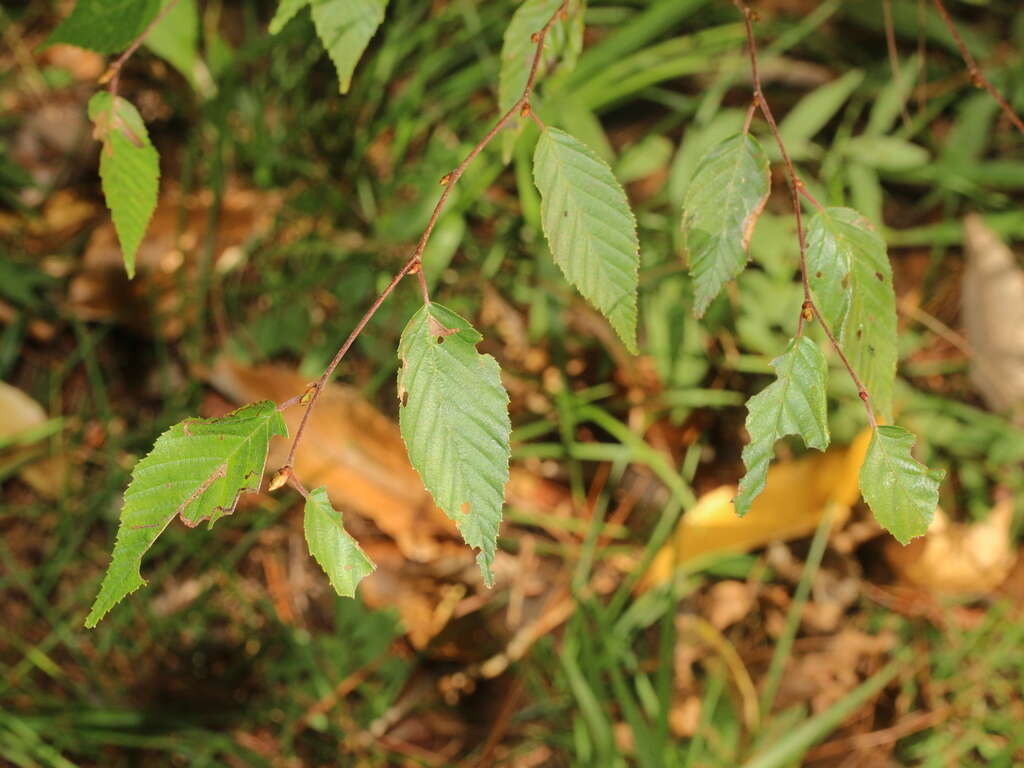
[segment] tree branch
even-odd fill
[[[816,317],[827,337],[857,388],[859,398],[863,401],[869,422],[873,428],[878,425],[870,401],[870,397],[863,384],[816,305],[811,294],[806,259],[806,239],[802,221],[800,195],[804,196],[821,211],[822,206],[807,192],[793,165],[770,107],[763,93],[757,61],[757,48],[753,29],[754,13],[743,0],[732,0],[743,16],[750,60],[753,89],[753,104],[759,108],[770,128],[783,160],[792,201],[799,246],[799,263],[804,297],[798,321],[797,336],[802,334],[804,322]]]
[[[108,89],[112,99],[116,101],[121,70],[126,62],[137,50],[156,26],[169,12],[179,0],[170,0],[154,17],[142,32],[120,56],[113,62],[104,75],[101,82],[109,81]]]
[[[1008,102],[986,77],[967,47],[956,26],[941,0],[932,0],[939,14],[953,38],[967,67],[971,82],[978,87],[983,87],[999,105],[1006,116],[1019,131],[1024,135],[1024,121],[1016,113]]]
[[[441,183],[444,187],[424,230],[408,260],[370,307],[339,349],[317,382],[310,387],[311,394],[302,397],[299,402],[307,405],[280,473],[291,481],[295,474],[291,471],[296,451],[316,401],[339,364],[370,320],[402,279],[409,274],[417,274],[425,304],[430,302],[426,281],[422,273],[422,256],[453,187],[459,180],[473,161],[493,140],[506,125],[518,115],[532,114],[530,102],[543,56],[545,41],[552,26],[567,14],[570,0],[562,0],[559,6],[541,29],[530,37],[536,46],[524,88],[516,102],[503,114],[456,168],[442,178]]]

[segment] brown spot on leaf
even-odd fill
[[[446,327],[431,315],[428,315],[427,322],[430,335],[436,337],[438,343],[442,343],[443,339],[450,335],[458,333],[459,329]]]
[[[769,195],[766,193],[757,204],[744,223],[744,230],[742,240],[743,251],[747,251],[757,222],[766,204]]]

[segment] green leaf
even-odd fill
[[[160,6],[160,0],[78,0],[71,14],[59,24],[43,45],[62,43],[89,49],[104,54],[111,54],[123,51],[141,34],[156,15]]]
[[[104,143],[100,155],[100,173],[104,195],[121,245],[128,277],[133,277],[135,255],[156,207],[159,182],[159,157],[138,111],[127,101],[119,97],[114,101],[108,92],[100,91],[91,98],[88,109],[89,116],[95,126],[95,135]]]
[[[562,130],[548,128],[542,132],[535,149],[533,167],[534,181],[542,196],[541,223],[555,260],[568,280],[593,305],[605,315],[628,349],[636,354],[637,297],[639,250],[636,223],[625,193],[608,166],[590,149]]]
[[[508,474],[510,430],[507,394],[501,382],[499,366],[492,356],[477,353],[476,346],[483,338],[464,318],[433,302],[420,309],[409,322],[400,338],[398,388],[400,404],[400,429],[413,467],[417,470],[437,505],[456,523],[467,544],[480,550],[477,558],[487,586],[493,586],[492,566]]]
[[[843,152],[854,160],[875,169],[892,172],[901,172],[908,171],[926,166],[930,159],[930,154],[925,148],[899,138],[888,136],[862,135],[851,139],[844,144]]]
[[[287,429],[275,403],[264,401],[241,408],[220,418],[185,420],[165,431],[156,441],[151,452],[135,465],[130,483],[124,495],[119,528],[111,562],[105,575],[99,593],[85,622],[85,627],[94,627],[117,602],[146,583],[140,575],[141,560],[147,550],[177,515],[191,528],[208,518],[211,526],[221,517],[232,512],[241,492],[258,490],[264,470],[270,436],[287,434]]]
[[[880,524],[904,545],[912,539],[925,533],[932,519],[938,503],[938,489],[944,473],[940,471],[931,471],[912,457],[911,451],[916,441],[915,435],[900,427],[884,425],[876,428],[860,471],[859,484],[863,498]]]
[[[311,0],[312,15],[317,34],[334,64],[338,74],[340,93],[348,93],[355,67],[384,18],[388,0]]]
[[[807,264],[810,284],[816,302],[868,392],[872,402],[884,421],[892,421],[892,397],[897,359],[897,321],[891,268],[886,252],[885,242],[866,219],[854,210],[846,208],[828,208],[812,217],[808,230]]]
[[[277,35],[293,17],[303,8],[310,4],[310,0],[280,0],[277,10],[269,26],[269,33]]]
[[[156,54],[164,59],[177,69],[193,87],[195,87],[198,61],[199,15],[196,0],[177,0],[176,4],[167,12],[146,36],[145,45]],[[172,0],[165,0],[164,7]]]
[[[351,536],[345,531],[341,514],[332,507],[325,488],[319,487],[308,494],[304,510],[304,531],[309,552],[324,570],[337,594],[344,597],[354,597],[356,588],[360,581],[375,570],[375,566]]]
[[[779,130],[784,142],[788,146],[804,144],[814,137],[836,114],[864,79],[864,71],[853,69],[836,79],[819,87],[804,97],[790,110],[779,124]]]
[[[694,310],[698,317],[702,316],[710,303],[728,281],[736,277],[745,268],[750,237],[770,191],[770,176],[767,156],[757,141],[749,135],[738,134],[713,147],[701,160],[687,189],[683,204],[682,228],[695,290]]]
[[[504,33],[499,76],[499,111],[504,115],[522,95],[537,46],[531,37],[543,28],[560,6],[563,0],[526,0],[515,11]],[[582,48],[584,24],[582,3],[568,9],[570,18],[557,21],[548,32],[538,74],[548,74],[554,66],[556,71],[569,71],[574,67]],[[521,129],[521,120],[516,117],[511,128],[502,136],[502,154],[504,164],[510,161],[514,145]]]
[[[735,504],[737,513],[742,516],[750,509],[752,503],[764,488],[769,464],[773,456],[776,441],[788,435],[800,435],[806,446],[824,451],[830,442],[827,420],[826,388],[827,364],[818,346],[805,336],[791,340],[784,354],[773,362],[777,376],[775,381],[747,402],[746,428],[750,436],[750,443],[743,449],[743,460],[748,472],[740,482]]]

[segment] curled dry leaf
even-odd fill
[[[984,521],[968,524],[952,523],[939,508],[925,536],[903,548],[892,541],[887,542],[886,558],[902,582],[933,592],[952,595],[976,595],[989,593],[1005,581],[1016,563],[1018,555],[1011,543],[1011,526],[1013,514],[1012,498],[999,501]]]
[[[962,285],[962,308],[964,327],[972,352],[970,375],[973,383],[992,410],[1009,411],[1016,409],[1018,420],[1024,415],[1024,301],[1024,270],[1020,269],[1012,251],[984,221],[979,215],[966,216],[964,223],[965,247],[967,262]]]

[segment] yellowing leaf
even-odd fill
[[[872,430],[864,430],[850,446],[830,449],[823,454],[811,454],[795,461],[777,463],[768,470],[765,488],[753,502],[749,512],[742,519],[736,515],[733,499],[736,493],[736,486],[723,486],[703,495],[695,506],[682,519],[673,537],[657,555],[642,582],[642,588],[649,588],[668,581],[674,566],[701,558],[727,553],[743,553],[777,540],[789,540],[809,535],[817,527],[826,508],[831,504],[835,506],[835,522],[842,523],[859,496],[858,474],[872,436]]]

